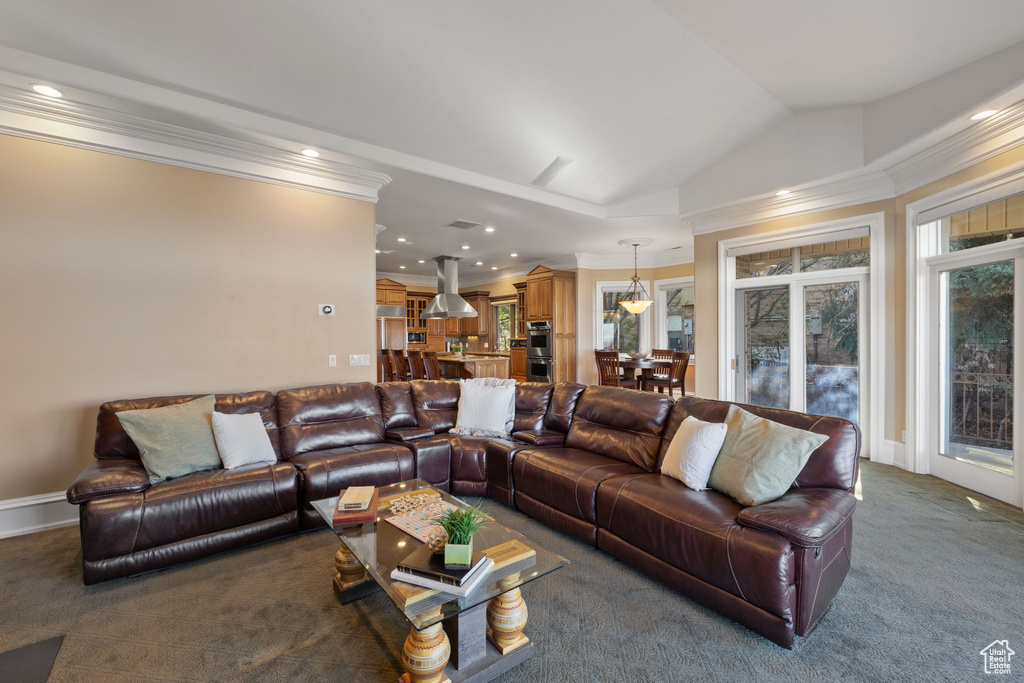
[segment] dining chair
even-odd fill
[[[690,353],[674,351],[671,356],[672,364],[668,375],[655,375],[646,380],[646,387],[657,387],[659,393],[664,393],[664,388],[667,387],[669,396],[673,396],[673,388],[678,387],[681,395],[685,395],[685,376],[689,365]]]
[[[426,379],[423,356],[421,351],[417,350],[409,350],[407,353],[409,361],[411,379]]]
[[[443,379],[439,362],[436,351],[422,351],[425,378],[435,380]]]
[[[409,377],[408,367],[404,350],[400,349],[392,349],[391,353],[393,361],[395,377],[395,381],[408,381]]]
[[[597,363],[599,376],[599,384],[602,386],[612,386],[634,388],[638,386],[637,380],[627,380],[622,376],[618,351],[606,351],[595,349],[595,358]]]
[[[380,362],[382,382],[386,382],[395,381],[395,370],[393,357],[389,349],[381,349],[378,353]]]

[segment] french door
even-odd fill
[[[1022,497],[1022,449],[1024,438],[1014,427],[1024,416],[1024,408],[1013,390],[1023,379],[1020,360],[1024,349],[1024,248],[1009,243],[944,254],[928,259],[929,313],[930,397],[929,468],[934,475],[1011,504],[1020,506]]]
[[[863,426],[866,420],[864,383],[866,376],[868,273],[842,274],[833,273],[803,273],[735,282],[735,400],[751,404],[846,418]]]

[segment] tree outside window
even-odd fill
[[[510,340],[515,327],[516,305],[513,303],[495,304],[496,334],[496,350],[501,351],[507,351],[510,347]]]

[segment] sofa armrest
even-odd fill
[[[419,439],[431,437],[435,435],[434,431],[428,428],[408,427],[387,430],[385,436],[388,441],[407,442]]]
[[[513,439],[537,447],[554,446],[561,447],[565,444],[566,435],[558,431],[542,429],[540,430],[518,431],[512,434]]]
[[[73,504],[81,504],[93,499],[106,496],[142,492],[150,487],[150,476],[140,461],[133,459],[119,458],[98,459],[88,465],[78,476],[67,491],[67,500]]]
[[[820,546],[830,539],[852,515],[856,505],[856,496],[844,490],[827,488],[790,489],[790,491],[777,500],[742,510],[736,520],[744,526],[780,535],[795,545],[809,547]]]

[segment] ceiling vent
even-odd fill
[[[531,184],[538,187],[546,187],[573,162],[573,160],[559,156],[533,180]]]
[[[462,220],[456,220],[446,226],[451,227],[467,230],[476,227],[482,224],[477,222]]]

